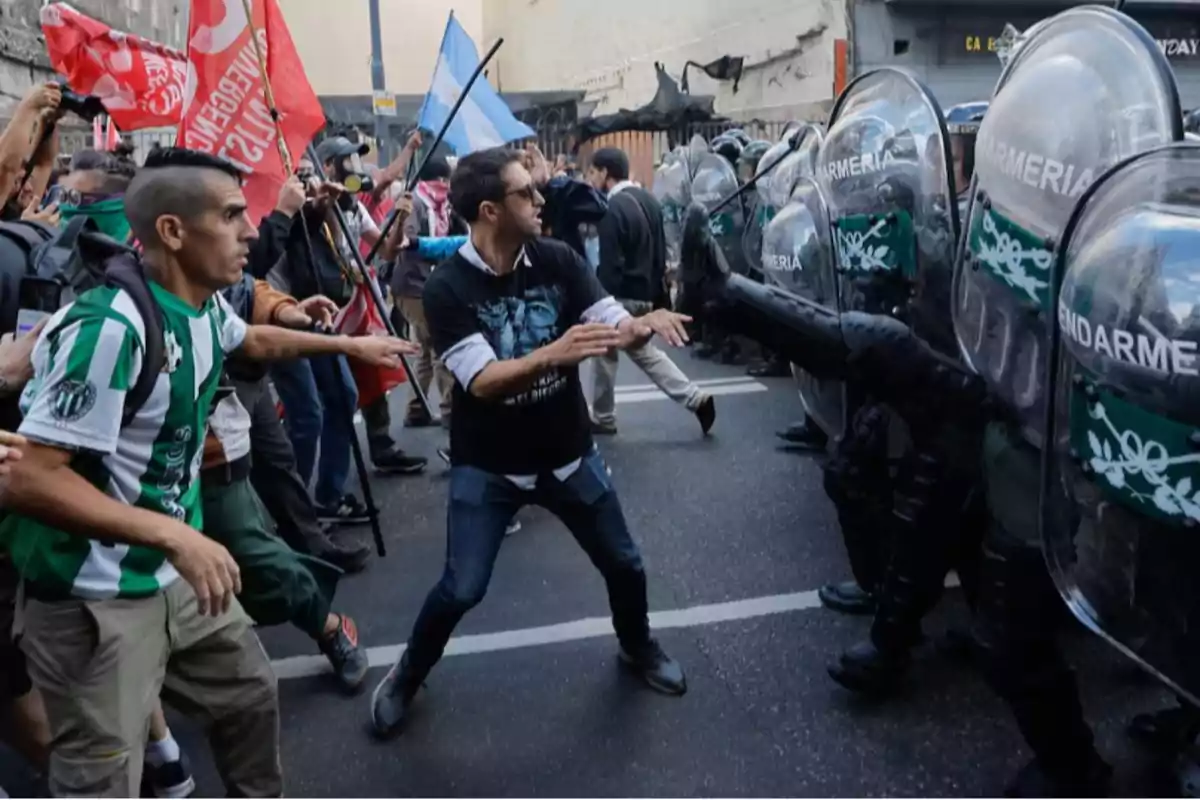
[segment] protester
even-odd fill
[[[577,365],[614,347],[641,347],[656,331],[675,345],[684,342],[683,318],[663,309],[635,319],[603,291],[588,265],[566,245],[540,237],[542,199],[518,152],[496,148],[461,158],[449,192],[454,210],[471,225],[470,241],[428,278],[423,299],[434,346],[456,379],[451,434],[452,461],[446,556],[442,578],[427,597],[403,655],[375,690],[372,706],[373,725],[380,736],[399,732],[418,689],[442,652],[460,618],[483,598],[508,523],[525,504],[540,504],[562,519],[606,579],[622,660],[658,691],[681,695],[687,688],[682,670],[649,635],[646,577],[639,552],[629,532],[606,465],[592,441]]]
[[[632,316],[639,317],[652,312],[655,307],[670,307],[666,283],[666,243],[661,206],[651,194],[631,181],[628,157],[618,148],[603,148],[594,153],[586,174],[590,184],[608,196],[608,212],[599,224],[599,264],[597,276],[605,291],[613,295]],[[669,357],[648,341],[644,346],[626,351],[628,356],[663,392],[695,414],[705,435],[712,429],[716,414],[714,398],[688,379]],[[619,362],[617,349],[613,349],[595,360],[593,403],[593,429],[595,433],[612,435],[617,432],[615,409],[615,385]]]
[[[27,188],[26,170],[42,138],[44,127],[57,117],[62,97],[61,88],[55,83],[47,83],[34,86],[16,107],[13,117],[0,136],[0,190],[3,194],[2,205],[6,219],[18,219],[30,204],[28,199],[23,206],[20,202],[20,194]],[[32,198],[41,198],[40,191]],[[53,168],[53,158],[49,165]]]
[[[391,289],[399,312],[411,327],[413,336],[422,348],[422,354],[413,365],[420,388],[427,396],[436,375],[441,423],[446,429],[450,427],[453,378],[434,354],[422,300],[423,289],[438,260],[423,258],[419,251],[410,249],[401,251],[392,274]],[[421,237],[442,238],[466,233],[466,226],[453,212],[449,202],[450,169],[444,157],[434,156],[424,166],[415,189],[411,215],[404,220],[403,235],[412,242]],[[405,427],[425,427],[435,422],[415,394],[409,403],[404,421]]]
[[[350,440],[355,435],[352,418],[358,406],[357,388],[345,360],[329,358],[297,360],[275,364],[270,374],[286,411],[288,432],[294,448],[298,472],[307,485],[316,477],[313,493],[323,521],[334,524],[363,524],[371,519],[361,499],[346,491],[351,465]],[[302,159],[298,168],[309,184],[311,202],[305,206],[302,224],[293,225],[282,272],[289,294],[301,300],[320,294],[328,297],[341,306],[350,300],[353,283],[361,278],[355,268],[353,248],[364,242],[374,246],[381,234],[366,209],[339,185],[331,182],[319,183],[312,178],[313,165]],[[428,460],[410,455],[395,445],[388,435],[386,443],[373,436],[372,462],[380,470],[405,474],[421,472]],[[316,151],[328,178],[343,172],[345,159],[360,159],[367,145],[356,145],[341,136],[323,140]],[[334,215],[333,204],[339,203],[355,244],[348,244]],[[265,272],[256,270],[256,277],[265,277]]]
[[[203,716],[226,790],[246,797],[282,794],[275,681],[268,660],[236,598],[241,581],[238,567],[224,547],[200,533],[199,458],[204,429],[226,353],[236,349],[252,359],[343,353],[392,368],[398,354],[414,350],[408,343],[384,337],[327,337],[270,326],[247,326],[215,292],[239,279],[256,232],[247,217],[237,169],[220,159],[193,151],[164,149],[135,179],[125,198],[131,230],[145,251],[143,262],[165,335],[166,359],[150,399],[123,425],[123,399],[142,368],[144,323],[125,291],[105,286],[88,292],[53,316],[33,351],[34,379],[23,395],[21,434],[31,441],[10,475],[8,503],[13,512],[0,525],[0,539],[7,545],[26,588],[21,645],[29,660],[30,674],[44,700],[51,730],[50,787],[54,795],[133,796],[138,790],[147,725],[161,686],[166,697]]]
[[[250,429],[251,463],[251,482],[276,524],[279,536],[295,550],[330,563],[348,573],[362,571],[370,556],[370,549],[363,543],[350,543],[330,538],[328,523],[322,522],[306,481],[298,474],[296,456],[274,405],[267,396],[267,373],[264,365],[234,356],[229,359],[227,370],[252,417]],[[259,225],[259,238],[252,244],[247,272],[241,282],[223,291],[225,298],[243,319],[251,319],[257,307],[256,290],[262,290],[251,275],[268,273],[285,256],[297,219],[307,200],[304,183],[294,176],[281,187],[276,206]],[[313,295],[304,302],[332,303],[322,295]]]

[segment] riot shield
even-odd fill
[[[798,179],[791,199],[766,227],[763,238],[763,258],[764,273],[768,282],[833,311],[837,310],[837,274],[827,206],[812,175]],[[798,369],[794,372],[800,389],[800,396],[809,417],[832,438],[842,434],[844,426],[844,388],[841,382],[819,380]]]
[[[665,157],[662,164],[655,173],[653,192],[663,209],[664,232],[667,246],[667,259],[669,264],[679,263],[683,212],[690,201],[690,184],[691,178],[685,148],[680,147]]]
[[[1122,158],[1182,137],[1179,102],[1170,66],[1152,37],[1128,17],[1100,6],[1071,9],[1036,25],[1014,54],[1003,73],[977,139],[973,203],[955,268],[953,315],[959,347],[968,364],[986,380],[1020,426],[1026,440],[1040,448],[1044,425],[1046,345],[1053,318],[1048,298],[1053,251],[1075,203],[1099,174]]]
[[[761,181],[758,187],[760,198],[771,210],[771,217],[790,202],[793,190],[800,178],[815,175],[817,158],[823,138],[821,130],[817,125],[805,124],[789,129],[788,134],[763,157],[761,165],[775,165],[768,177]],[[793,134],[799,138],[799,145],[793,148],[792,143]]]
[[[894,315],[907,323],[929,344],[949,355],[955,348],[949,310],[953,259],[958,229],[956,191],[949,173],[949,140],[942,112],[929,91],[910,72],[885,67],[857,78],[838,98],[818,158],[817,179],[830,208],[839,270],[839,298],[842,310]]]
[[[1053,368],[1046,437],[1050,447],[1043,477],[1041,531],[1049,567],[1072,612],[1084,623],[1190,701],[1200,707],[1200,527],[1200,266],[1200,146],[1190,142],[1169,145],[1131,158],[1100,178],[1081,200],[1065,229],[1053,276],[1062,280],[1059,292],[1049,291],[1056,304],[1058,324],[1049,345]]]
[[[741,198],[735,199],[713,215],[719,205],[738,189],[736,172],[728,160],[716,153],[708,153],[700,160],[691,187],[692,198],[710,211],[710,227],[732,270],[740,274],[746,274],[748,267],[742,248],[741,238],[745,224],[745,215]]]

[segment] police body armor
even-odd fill
[[[716,153],[708,153],[700,159],[691,186],[692,198],[712,214],[709,225],[730,266],[736,273],[746,275],[749,269],[742,247],[742,237],[746,222],[742,198],[736,198],[718,211],[718,206],[735,192],[739,186],[734,166],[723,156]]]
[[[832,311],[838,308],[836,266],[827,205],[815,178],[816,160],[822,137],[819,127],[807,126],[795,134],[802,137],[797,147],[785,141],[763,158],[767,164],[783,159],[772,174],[764,197],[772,209],[783,199],[764,230],[762,261],[767,282]],[[807,416],[831,438],[839,437],[845,426],[844,386],[841,381],[820,379],[794,365],[793,372]]]
[[[1043,21],[1022,35],[1010,54],[978,134],[971,205],[955,267],[953,318],[961,355],[987,385],[992,418],[983,433],[983,481],[990,521],[982,552],[974,636],[984,677],[1007,703],[1036,760],[1015,791],[1050,796],[1104,796],[1110,771],[1098,754],[1081,709],[1076,679],[1057,646],[1059,595],[1047,572],[1034,497],[1038,497],[1046,423],[1051,337],[1058,319],[1053,298],[1055,252],[1068,240],[1083,242],[1068,227],[1074,209],[1100,176],[1120,160],[1182,138],[1179,103],[1169,63],[1151,36],[1129,17],[1107,8],[1092,6],[1071,9]],[[1138,280],[1127,253],[1115,272],[1124,281]],[[1131,334],[1142,310],[1123,304],[1111,312],[1128,315]],[[1113,250],[1120,243],[1094,228],[1092,242]],[[1091,300],[1080,295],[1073,312],[1091,314]],[[1080,513],[1060,501],[1055,505],[1067,519]],[[1045,782],[1028,784],[1024,780],[1036,774]]]
[[[764,200],[761,181],[755,185],[754,190],[745,192],[741,197],[746,221],[742,234],[743,259],[749,268],[749,274],[762,277],[762,239],[764,230],[770,217],[769,208]],[[755,140],[744,147],[738,159],[737,170],[739,183],[743,185],[748,184],[765,164],[763,157],[772,147],[771,143],[763,140]]]
[[[1056,273],[1062,280],[1057,299],[1058,330],[1052,346],[1057,355],[1047,434],[1050,449],[1043,495],[1042,536],[1052,576],[1075,616],[1200,709],[1200,585],[1195,578],[1200,552],[1200,278],[1194,255],[1200,250],[1200,145],[1187,141],[1135,156],[1099,179],[1076,209],[1057,255]]]
[[[664,233],[667,247],[667,260],[669,264],[677,264],[679,260],[679,251],[682,232],[682,223],[683,213],[691,199],[690,194],[691,174],[686,148],[680,146],[666,156],[655,174],[652,191],[663,210]]]

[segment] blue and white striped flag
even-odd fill
[[[459,156],[536,136],[530,127],[516,119],[505,103],[484,77],[480,75],[445,134],[444,141]],[[474,43],[451,12],[447,25],[430,89],[425,99],[418,122],[422,129],[435,132],[444,124],[480,59]]]

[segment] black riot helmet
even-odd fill
[[[736,139],[724,134],[715,138],[711,144],[711,151],[722,156],[732,165],[736,168],[744,146]]]
[[[732,138],[739,143],[738,144],[744,147],[750,144],[751,140],[748,134],[743,129],[737,128],[726,130],[721,136]]]
[[[1184,113],[1184,132],[1196,135],[1200,135],[1200,107]]]
[[[771,147],[771,143],[764,140],[754,140],[744,147],[739,157],[737,166],[739,181],[744,183],[750,180],[756,173],[762,158]]]
[[[971,102],[954,106],[947,111],[945,116],[954,159],[954,174],[957,191],[961,194],[968,191],[975,167],[975,145],[982,122],[989,106],[988,102]]]

